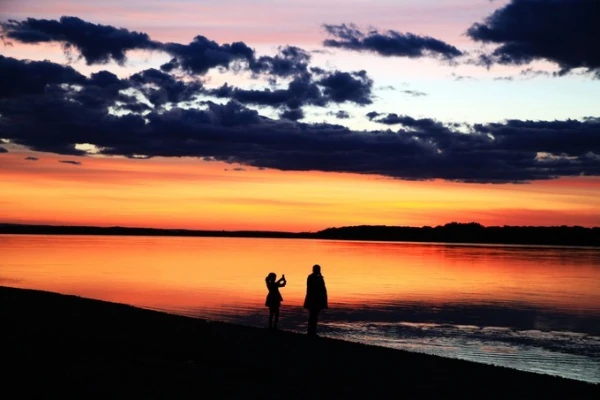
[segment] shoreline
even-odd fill
[[[431,398],[494,399],[545,398],[598,399],[600,395],[600,385],[580,381],[500,367],[327,338],[311,339],[302,334],[283,331],[274,334],[264,329],[192,318],[115,303],[41,291],[0,286],[0,317],[4,339],[1,394],[5,392],[12,398],[25,398],[31,395],[68,398],[176,398],[207,395],[218,389],[217,398],[335,398],[362,399],[382,396]]]

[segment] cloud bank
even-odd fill
[[[371,130],[354,130],[331,122],[304,123],[306,106],[325,107],[347,103],[364,107],[373,104],[373,82],[366,71],[327,71],[310,65],[310,54],[294,46],[281,46],[275,56],[259,56],[243,42],[220,44],[198,35],[188,44],[154,42],[145,34],[111,26],[93,24],[74,17],[64,17],[57,21],[29,19],[21,22],[10,21],[1,25],[7,38],[28,43],[55,41],[78,51],[88,64],[123,63],[127,52],[135,49],[158,50],[169,53],[173,58],[159,69],[146,69],[123,79],[106,70],[85,76],[70,67],[46,61],[26,61],[0,56],[0,94],[0,138],[31,149],[65,155],[89,156],[89,144],[100,154],[134,158],[167,157],[194,157],[261,168],[302,171],[311,170],[373,174],[399,179],[416,180],[440,179],[483,183],[523,182],[569,176],[600,175],[600,119],[553,121],[530,121],[514,120],[483,124],[446,124],[431,118],[418,118],[396,113],[367,112]],[[524,63],[539,57],[558,62],[564,70],[581,66],[597,72],[598,64],[593,46],[572,46],[574,39],[587,37],[591,30],[585,17],[578,32],[557,31],[572,47],[547,48],[543,37],[549,16],[542,11],[561,11],[565,1],[514,0],[468,32],[477,40],[501,43],[490,59],[496,62]],[[349,25],[330,25],[327,29],[333,37],[327,45],[359,51],[372,51],[385,56],[454,58],[463,54],[457,48],[431,38],[393,32],[362,32]],[[279,88],[245,89],[225,84],[217,88],[207,88],[198,77],[213,68],[240,69],[271,79],[285,78],[288,84]],[[524,15],[533,10],[530,26],[512,30],[506,28],[514,21],[525,24]],[[266,107],[276,110],[277,118],[265,117],[260,110]],[[349,119],[348,111],[325,112],[339,119]],[[594,12],[580,1],[572,1],[576,10]],[[579,15],[572,10],[559,15],[567,22]],[[403,91],[410,96],[423,96],[421,92]],[[564,28],[574,29],[575,25],[565,22]],[[60,160],[75,165],[79,161]]]
[[[66,50],[77,49],[88,65],[95,64],[103,64],[113,60],[121,64],[126,60],[126,52],[135,49],[144,49],[151,50],[160,48],[162,44],[152,41],[147,34],[106,25],[95,24],[70,16],[64,16],[57,20],[52,20],[29,18],[23,21],[10,20],[2,25],[6,37],[24,43],[61,42]]]
[[[167,43],[151,40],[147,34],[109,25],[94,24],[72,16],[64,16],[57,20],[28,18],[22,21],[9,20],[0,24],[5,38],[23,43],[34,43],[54,42],[61,43],[68,55],[75,49],[88,65],[103,64],[113,61],[123,65],[126,60],[126,52],[133,50],[141,50],[162,51],[174,57],[160,68],[167,73],[179,69],[194,74],[204,74],[213,68],[222,68],[245,69],[257,74],[264,74],[285,77],[307,73],[310,56],[305,50],[292,46],[281,46],[276,56],[257,56],[254,50],[243,42],[236,42],[229,44],[219,44],[201,35],[196,36],[189,44]]]
[[[78,144],[88,143],[96,146],[100,154],[134,157],[197,157],[262,168],[303,171],[313,170],[373,174],[408,180],[441,179],[469,182],[518,182],[578,175],[600,175],[600,120],[592,118],[582,121],[512,121],[468,126],[467,133],[432,119],[418,119],[408,116],[370,112],[369,118],[382,126],[381,130],[359,131],[331,123],[297,123],[302,114],[295,107],[277,119],[268,118],[232,99],[223,105],[205,100],[203,108],[183,108],[176,102],[190,98],[188,94],[201,89],[196,82],[182,83],[162,71],[148,70],[123,80],[104,70],[84,79],[65,66],[44,64],[38,82],[46,82],[44,88],[5,91],[0,103],[2,137],[30,149],[66,155],[88,155]],[[338,92],[334,90],[337,81],[363,80],[362,72],[350,76],[333,74],[323,78],[324,95],[335,100],[358,97],[363,92],[352,85]],[[148,99],[124,95],[123,90],[150,81],[155,89],[144,93]],[[5,64],[26,71],[39,65],[0,56],[0,70]],[[110,112],[111,107],[145,110],[118,115]],[[155,106],[140,107],[148,101]],[[162,107],[168,100],[171,107]]]
[[[276,56],[257,55],[255,50],[242,41],[225,44],[219,44],[199,34],[188,44],[159,42],[151,39],[147,34],[109,25],[95,24],[73,16],[64,16],[57,20],[28,18],[22,21],[10,20],[0,23],[3,38],[24,43],[39,43],[52,42],[61,43],[68,54],[75,52],[89,64],[105,64],[111,61],[123,64],[129,51],[134,50],[162,51],[173,57],[160,68],[166,73],[179,70],[192,74],[202,75],[215,68],[249,71],[253,74],[278,77],[295,77],[319,72],[319,67],[310,67],[311,55],[304,50],[294,46],[280,46]],[[483,20],[473,24],[465,34],[474,41],[498,46],[492,51],[483,53],[478,59],[479,64],[490,66],[494,64],[524,65],[537,60],[545,60],[558,64],[561,75],[580,67],[600,78],[600,52],[596,43],[600,33],[600,3],[590,0],[512,0]],[[453,61],[466,54],[454,46],[436,38],[391,30],[383,31],[375,29],[364,31],[353,24],[323,24],[324,28],[329,37],[323,41],[323,46],[361,52],[370,52],[387,57],[406,57],[410,58],[431,57]]]
[[[592,0],[512,0],[506,6],[497,10],[482,22],[473,24],[467,31],[467,35],[474,40],[485,43],[497,44],[498,46],[492,53],[482,56],[481,63],[488,64],[524,65],[536,60],[545,60],[558,64],[564,74],[576,68],[583,68],[600,78],[600,48],[597,43],[600,36],[600,2]]]

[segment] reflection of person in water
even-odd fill
[[[269,292],[267,296],[265,305],[269,308],[269,329],[278,329],[279,311],[280,305],[283,299],[279,291],[279,287],[285,287],[287,282],[284,275],[278,280],[276,280],[276,274],[272,272],[268,274],[265,280]]]
[[[325,285],[324,278],[321,274],[321,267],[318,265],[313,265],[313,273],[308,276],[307,281],[307,288],[304,307],[309,310],[308,333],[309,336],[316,336],[318,317],[321,310],[328,308],[327,290]]]

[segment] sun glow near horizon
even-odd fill
[[[453,222],[477,222],[483,225],[600,226],[600,150],[599,146],[600,68],[595,52],[598,9],[585,0],[528,1],[434,0],[376,0],[339,6],[339,0],[246,2],[226,0],[219,3],[112,0],[96,3],[73,0],[7,0],[2,3],[0,75],[8,77],[0,88],[0,222],[16,223],[228,230],[318,231],[330,227],[360,225],[435,226]],[[561,31],[549,15],[564,15]],[[236,164],[208,161],[204,158],[240,161]],[[68,156],[86,150],[86,157]],[[145,154],[163,156],[141,160]]]
[[[442,181],[406,181],[371,175],[309,171],[280,171],[186,158],[127,159],[120,157],[63,157],[51,154],[14,151],[3,156],[4,166],[0,173],[3,190],[3,222],[78,225],[227,230],[315,231],[336,226],[366,225],[427,226],[442,225],[449,222],[478,222],[484,225],[567,225],[600,226],[600,179],[580,177],[536,182],[529,184],[473,184]],[[81,165],[65,163],[61,161],[77,160]],[[24,160],[34,156],[39,160]]]

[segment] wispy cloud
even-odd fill
[[[355,25],[351,24],[331,25],[325,23],[324,27],[327,33],[334,38],[323,41],[324,46],[356,51],[366,51],[373,52],[386,57],[408,57],[412,58],[427,57],[441,57],[447,59],[451,59],[463,55],[459,49],[440,40],[426,36],[421,36],[410,33],[402,33],[392,30],[381,32],[377,30],[371,30],[364,32]]]
[[[82,163],[78,161],[70,160],[60,160],[57,162],[68,164],[79,166],[83,164]]]

